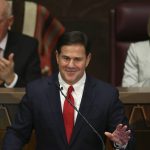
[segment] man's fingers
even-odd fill
[[[11,62],[13,62],[14,54],[15,53],[11,53],[8,57],[8,60]]]
[[[4,58],[0,58],[0,65],[4,67],[10,66],[10,65],[14,63],[13,57],[14,59],[14,54],[12,52],[8,57],[8,59]]]
[[[106,132],[104,133],[107,137],[111,137],[112,136],[110,132]]]
[[[113,135],[113,134],[109,132],[105,132],[104,134],[108,137],[108,139],[116,143],[121,144],[121,143],[118,137]]]
[[[127,125],[119,124],[116,128],[117,130],[121,130],[125,131],[127,129]]]
[[[114,137],[112,133],[108,132],[103,133],[111,140],[113,140],[113,136]]]
[[[131,130],[127,130],[127,126],[126,125],[124,126],[120,124],[121,125],[118,125],[116,129],[113,133],[107,132],[105,132],[105,135],[111,140],[116,143],[123,145],[127,143],[130,138],[130,136]]]
[[[7,66],[7,60],[2,58],[0,58],[0,70],[4,70]]]

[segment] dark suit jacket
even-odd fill
[[[40,77],[41,75],[40,62],[38,52],[38,44],[37,40],[31,37],[21,34],[9,31],[8,34],[8,40],[6,45],[6,49],[4,55],[5,58],[8,58],[8,56],[10,53],[14,53],[14,60],[15,64],[14,69],[16,74],[17,73],[19,78],[18,79],[16,86],[17,87],[23,87],[29,82]]]
[[[54,75],[45,79],[41,79],[31,83],[27,86],[26,93],[20,105],[20,109],[13,124],[8,130],[4,140],[3,150],[20,150],[20,147],[26,143],[29,139],[32,130],[34,127],[37,140],[37,150],[98,150],[102,150],[101,145],[101,141],[98,137],[78,114],[71,141],[71,142],[68,146],[67,142],[64,126],[60,100],[59,90],[56,84],[57,79],[57,75]],[[108,84],[91,77],[87,76],[83,95],[80,107],[80,111],[95,128],[104,139],[104,132],[108,131],[112,132],[119,123],[128,124],[127,120],[124,113],[123,106],[118,97],[118,93],[116,89]],[[127,150],[132,149],[130,142]]]

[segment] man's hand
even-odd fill
[[[14,60],[13,59],[14,55],[12,52],[8,57],[8,59],[2,58],[0,58],[0,80],[4,81],[7,85],[11,84],[13,81],[15,76],[14,69]]]
[[[131,130],[127,130],[127,126],[125,125],[119,124],[116,128],[114,132],[113,133],[107,132],[105,132],[105,134],[109,139],[115,143],[116,143],[123,146],[124,145],[128,144],[128,142],[130,138],[130,136]]]

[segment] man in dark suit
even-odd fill
[[[2,81],[3,80],[6,84],[7,78],[10,75],[7,75],[7,73],[12,72],[12,77],[14,73],[18,76],[18,78],[14,87],[23,87],[29,82],[40,77],[41,76],[40,63],[39,56],[37,50],[38,44],[37,40],[28,36],[21,34],[9,31],[8,33],[8,37],[6,45],[6,47],[4,50],[4,57],[0,58],[0,63],[1,61],[0,67],[2,64],[3,63],[7,63],[7,61],[10,65],[10,67],[8,66],[2,70],[0,70],[1,72],[0,76]],[[13,56],[13,57],[10,56],[14,55]],[[10,69],[10,71],[7,70]],[[3,86],[3,85],[4,84],[0,85]]]
[[[31,37],[21,34],[10,31],[9,30],[13,24],[14,18],[12,14],[11,7],[8,2],[4,0],[0,0],[0,87],[12,88],[15,87],[25,87],[26,84],[31,81],[40,77],[41,76],[40,61],[38,53],[38,41],[35,39]],[[16,105],[7,105],[7,107],[5,107],[9,112],[10,119],[9,117],[8,120],[13,119],[14,115],[16,111],[17,107]],[[4,116],[1,110],[0,115]],[[1,117],[1,122],[3,119],[5,117]],[[1,107],[5,105],[0,105],[0,107]]]
[[[65,32],[60,38],[57,44],[56,56],[59,72],[49,77],[37,80],[27,85],[26,93],[20,104],[19,110],[11,127],[9,127],[5,136],[2,150],[17,150],[22,148],[29,140],[32,131],[34,128],[37,142],[36,149],[41,150],[102,150],[104,140],[106,135],[111,140],[116,149],[124,149],[129,150],[133,149],[132,145],[133,139],[132,133],[128,126],[128,122],[125,116],[123,106],[118,97],[118,92],[115,88],[108,84],[94,78],[88,75],[85,70],[89,63],[91,58],[90,45],[87,37],[84,33],[77,31]],[[75,109],[71,106],[74,105]]]
[[[29,37],[25,35],[16,33],[7,30],[12,27],[10,26],[13,24],[14,18],[11,11],[11,6],[5,0],[1,0],[0,3],[0,86],[3,87],[3,86],[8,87],[24,87],[28,82],[32,80],[40,77],[41,73],[40,66],[40,62],[37,50],[38,48],[38,43],[36,39]]]

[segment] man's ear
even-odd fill
[[[58,64],[58,55],[59,55],[57,50],[56,50],[55,54],[56,56],[56,60]]]
[[[86,68],[89,64],[91,59],[91,53],[89,53],[87,57],[86,64]]]
[[[14,16],[10,16],[8,19],[9,23],[8,29],[10,30],[12,25],[13,25],[14,21]]]

